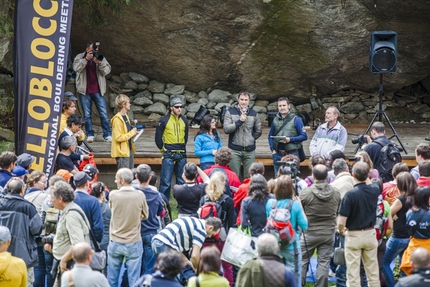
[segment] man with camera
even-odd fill
[[[371,127],[370,131],[370,135],[364,135],[367,144],[362,147],[362,149],[367,152],[375,167],[376,167],[378,160],[380,156],[380,152],[383,147],[390,143],[390,141],[385,135],[385,127],[383,123],[376,121]]]
[[[86,51],[77,55],[74,60],[73,67],[77,74],[76,79],[76,88],[78,93],[79,93],[85,120],[85,128],[87,135],[87,141],[90,143],[94,141],[94,135],[95,135],[92,124],[92,102],[94,101],[100,117],[101,125],[103,132],[103,136],[104,140],[110,142],[112,141],[110,124],[104,95],[106,91],[106,81],[105,76],[111,72],[111,67],[106,59],[98,50],[100,43],[98,42],[91,41],[87,43]]]
[[[280,97],[277,102],[278,106],[278,112],[273,120],[268,137],[269,145],[272,152],[272,156],[274,164],[274,171],[276,175],[281,164],[279,162],[284,155],[288,154],[292,154],[300,158],[299,151],[302,147],[302,142],[307,140],[307,134],[302,120],[290,111],[290,103],[287,97]]]

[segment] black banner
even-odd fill
[[[49,177],[54,171],[58,137],[59,121],[62,110],[62,102],[66,77],[73,6],[73,0],[16,0],[15,11],[14,71],[15,89],[15,149],[17,155],[26,152],[36,157],[32,165],[32,169],[42,171]]]

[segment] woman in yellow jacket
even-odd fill
[[[131,105],[129,97],[123,94],[120,94],[116,97],[115,101],[118,111],[118,112],[111,120],[112,134],[111,153],[111,157],[116,159],[117,167],[118,169],[123,168],[127,168],[134,169],[134,153],[136,152],[134,143],[133,143],[132,139],[137,133],[136,127],[132,127],[127,113],[130,109]]]

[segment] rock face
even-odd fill
[[[163,82],[183,85],[194,94],[204,90],[208,94],[217,89],[236,93],[243,89],[250,91],[261,100],[274,100],[280,96],[289,96],[295,104],[310,103],[314,106],[317,100],[342,90],[355,89],[371,93],[378,89],[379,77],[369,72],[369,52],[370,32],[377,30],[390,30],[398,32],[398,47],[397,70],[395,74],[384,76],[384,90],[392,94],[404,87],[428,78],[430,62],[430,37],[425,37],[430,28],[428,0],[405,1],[401,0],[383,1],[360,0],[346,1],[346,7],[342,8],[341,1],[321,0],[273,0],[255,1],[248,0],[230,1],[208,0],[136,0],[135,5],[123,6],[124,10],[119,16],[109,17],[107,24],[89,29],[85,25],[85,12],[76,4],[73,13],[73,24],[71,36],[72,58],[85,48],[87,41],[93,39],[101,41],[100,49],[113,67],[113,74],[118,75],[111,87],[121,84],[123,89],[147,89],[153,93],[173,94],[181,90],[182,86],[163,87],[159,83]],[[12,39],[0,35],[0,72],[10,73],[12,69]],[[138,78],[134,73],[125,81],[120,74],[129,71],[144,75],[148,78]],[[5,14],[11,0],[0,3],[0,16]],[[131,79],[136,84],[126,83]],[[430,86],[428,79],[424,86]],[[192,94],[184,96],[190,99]]]

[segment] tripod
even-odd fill
[[[379,121],[382,122],[382,117],[383,115],[385,119],[389,125],[393,133],[393,134],[389,139],[396,137],[401,146],[403,151],[407,154],[407,151],[400,139],[397,133],[387,115],[383,109],[382,106],[383,85],[383,75],[381,72],[380,76],[379,89],[379,108],[376,112],[366,130],[363,135],[366,135],[375,121],[376,117],[379,116]],[[355,150],[354,153],[355,154],[361,146],[362,145],[358,145]]]

